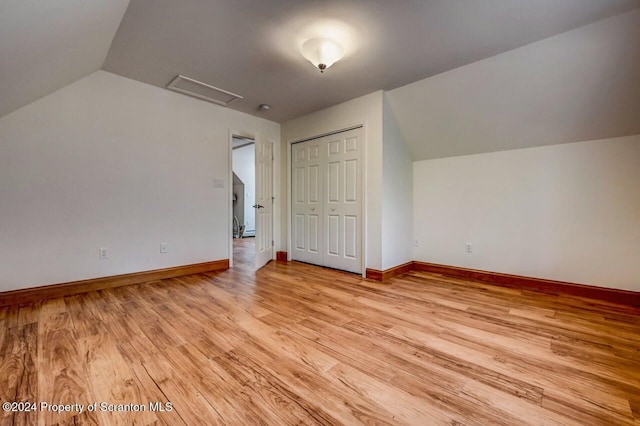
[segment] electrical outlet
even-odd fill
[[[472,251],[472,244],[467,242],[466,244],[465,242],[465,252],[468,253],[472,253],[473,249]]]
[[[413,244],[414,247],[420,247],[420,240],[416,238],[417,239],[412,240],[414,241]]]
[[[106,248],[100,248],[99,251],[99,259],[107,259],[108,257],[108,249]]]
[[[166,243],[161,243],[160,246],[160,253],[168,253],[168,244]]]

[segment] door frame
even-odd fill
[[[264,140],[272,143],[274,148],[274,156],[272,170],[272,193],[275,195],[276,184],[275,179],[275,171],[276,167],[275,154],[276,143],[267,138],[261,132],[242,131],[234,129],[229,129],[228,134],[228,163],[229,167],[228,180],[228,198],[229,202],[227,232],[228,230],[228,250],[229,266],[231,269],[234,265],[233,256],[233,181],[233,138],[237,137],[254,139],[254,144],[258,137],[264,138]],[[275,239],[276,232],[275,223],[275,211],[276,203],[274,202],[272,217],[272,231]],[[272,251],[272,260],[274,260],[276,255],[276,249],[274,244]]]
[[[334,130],[330,130],[316,135],[312,135],[305,137],[299,137],[287,140],[287,196],[288,200],[287,205],[287,261],[291,261],[292,251],[292,194],[292,176],[291,169],[293,164],[292,159],[292,152],[294,144],[343,132],[357,128],[361,128],[363,143],[363,148],[361,153],[362,167],[361,186],[362,184],[361,225],[362,251],[361,262],[361,277],[366,278],[367,238],[367,217],[366,213],[367,191],[367,149],[368,145],[367,136],[367,120],[353,124],[340,126]]]

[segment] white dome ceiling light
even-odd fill
[[[334,41],[326,38],[313,38],[306,41],[301,47],[301,54],[323,73],[328,68],[344,56],[344,49],[341,45]]]

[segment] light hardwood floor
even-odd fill
[[[537,424],[610,425],[640,424],[640,310],[575,298],[536,294],[416,272],[397,277],[387,284],[364,280],[358,276],[297,263],[271,263],[257,272],[241,261],[230,271],[192,276],[83,294],[29,305],[0,308],[0,396],[3,401],[42,401],[65,404],[103,402],[114,404],[172,402],[172,412],[117,413],[103,412],[64,413],[42,412],[22,413],[0,412],[0,424],[226,424],[239,425],[262,424],[423,424]]]
[[[249,237],[247,238],[241,238],[233,240],[233,260],[237,266],[239,264],[249,268],[250,269],[254,267],[255,263],[255,237]]]

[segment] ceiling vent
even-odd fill
[[[217,88],[179,74],[167,87],[167,89],[178,92],[203,100],[224,106],[237,99],[243,99],[243,97],[239,95]]]

